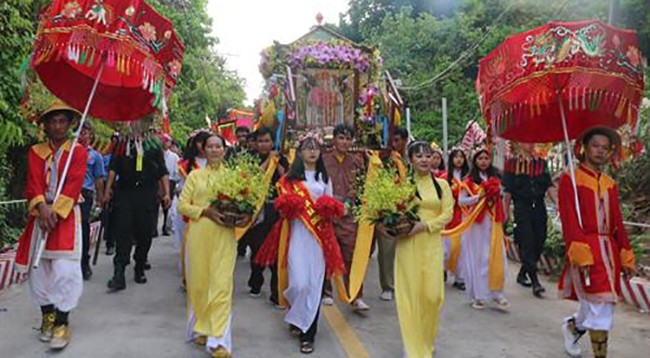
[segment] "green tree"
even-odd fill
[[[21,66],[25,61],[30,48],[34,28],[31,20],[32,12],[32,1],[8,0],[0,3],[0,71],[3,75],[3,79],[0,83],[0,152],[4,152],[9,146],[24,143],[24,132],[27,126],[19,112],[20,103],[23,93],[21,87],[20,74]]]
[[[206,12],[207,0],[155,0],[149,2],[173,22],[175,29],[186,48],[185,52],[182,72],[169,103],[171,123],[182,122],[190,128],[206,127],[206,115],[213,120],[224,115],[227,108],[242,106],[245,94],[243,88],[243,80],[235,73],[226,69],[226,59],[217,53],[214,47],[218,42],[217,38],[212,35],[212,20]]]
[[[402,83],[402,93],[413,113],[412,128],[415,136],[429,140],[439,140],[441,132],[441,97],[448,98],[450,141],[459,140],[468,121],[481,117],[474,85],[478,70],[478,61],[511,34],[542,25],[549,21],[575,21],[595,18],[607,22],[610,0],[465,0],[451,1],[351,0],[349,10],[340,18],[338,30],[355,40],[370,45],[378,45],[387,68],[395,78],[399,78]],[[621,0],[620,16],[615,25],[635,29],[638,33],[642,52],[647,55],[650,49],[650,3],[646,0]]]

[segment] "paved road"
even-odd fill
[[[154,268],[148,273],[149,282],[143,286],[135,284],[129,271],[127,290],[116,294],[106,294],[105,284],[112,272],[111,261],[103,253],[91,280],[85,284],[83,297],[77,310],[71,315],[73,343],[61,354],[48,353],[46,346],[37,341],[35,328],[40,324],[38,308],[31,304],[26,284],[0,295],[0,357],[94,357],[99,358],[206,357],[204,350],[183,342],[185,327],[185,296],[179,289],[180,279],[175,267],[172,245],[170,238],[157,238],[154,243],[150,260]],[[476,311],[471,309],[464,295],[452,288],[447,291],[440,332],[437,341],[436,358],[457,357],[564,357],[560,327],[561,318],[575,309],[573,303],[550,298],[539,300],[513,283],[515,267],[511,267],[506,292],[512,304],[508,313],[492,310]],[[359,316],[342,304],[324,310],[316,345],[316,350],[312,357],[376,357],[397,358],[403,355],[394,303],[380,301],[376,261],[372,260],[366,284],[366,297],[373,309],[365,316]],[[247,295],[248,260],[237,262],[235,289],[234,341],[236,357],[299,357],[297,342],[290,336],[282,322],[283,312],[272,308],[263,298],[253,299]],[[622,305],[617,308],[614,331],[610,340],[611,357],[647,357],[650,340],[650,317]],[[547,283],[551,297],[555,295],[554,285]],[[589,347],[585,338],[582,347]]]

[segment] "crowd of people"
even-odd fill
[[[578,312],[564,320],[565,351],[572,356],[580,355],[579,338],[588,331],[596,358],[607,356],[607,332],[612,329],[613,306],[620,291],[618,277],[633,275],[634,257],[623,225],[615,182],[601,170],[620,143],[615,131],[593,127],[578,140],[580,164],[573,179],[565,173],[554,186],[543,158],[535,154],[532,145],[522,144],[500,172],[493,166],[491,148],[480,144],[468,152],[453,147],[445,161],[442,150],[426,141],[410,140],[405,128],[395,128],[390,149],[382,152],[352,151],[356,131],[345,125],[336,125],[330,139],[309,132],[299,139],[291,156],[276,151],[274,132],[268,128],[236,128],[237,143],[232,146],[220,135],[207,130],[196,131],[189,137],[181,159],[177,144],[168,136],[162,135],[163,149],[143,144],[143,137],[135,135],[104,157],[90,147],[92,127],[83,127],[78,146],[72,149],[67,135],[80,113],[62,104],[55,104],[39,118],[48,140],[30,149],[27,189],[30,217],[18,249],[17,266],[30,271],[30,291],[43,316],[39,339],[61,350],[71,341],[68,314],[77,306],[85,281],[92,278],[89,262],[89,220],[94,199],[105,210],[102,219],[106,232],[106,253],[113,256],[114,273],[108,284],[110,293],[127,289],[126,270],[133,256],[134,282],[145,285],[149,251],[157,232],[160,208],[164,210],[162,234],[172,236],[177,251],[179,275],[187,293],[188,311],[187,340],[204,347],[213,358],[232,356],[233,293],[235,262],[250,253],[249,295],[256,298],[262,295],[267,267],[270,271],[269,300],[277,309],[285,309],[288,330],[298,338],[300,352],[308,354],[314,351],[321,305],[332,305],[336,295],[358,313],[372,309],[363,299],[363,279],[350,275],[356,265],[367,265],[369,254],[355,248],[363,235],[370,235],[377,250],[382,301],[395,301],[406,357],[432,357],[448,274],[453,277],[453,287],[466,292],[470,307],[479,311],[491,304],[504,311],[511,305],[504,292],[507,268],[504,225],[510,218],[510,203],[514,201],[514,236],[524,262],[515,281],[542,298],[545,291],[535,271],[546,236],[546,196],[559,207],[568,258],[559,286],[562,296],[580,301]],[[354,208],[364,184],[359,179],[372,168],[393,167],[398,180],[408,180],[415,184],[419,218],[405,237],[394,238],[384,226],[358,222]],[[266,197],[249,224],[233,228],[211,204],[215,194],[209,183],[220,176],[224,161],[245,152],[254,156],[266,178]],[[48,237],[39,268],[31,269],[38,235]],[[55,193],[67,156],[73,158],[59,196]]]

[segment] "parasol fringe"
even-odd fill
[[[94,62],[95,50],[93,49],[92,48],[90,58],[87,64],[87,67],[92,67],[92,66]]]
[[[130,76],[137,71],[137,67],[140,60],[132,55],[127,47],[119,47],[116,39],[98,39],[97,34],[87,30],[75,30],[66,37],[59,34],[44,33],[39,40],[49,42],[53,46],[43,46],[32,59],[34,66],[52,60],[55,53],[59,56],[55,60],[60,60],[60,55],[65,55],[67,59],[81,65],[86,64],[90,68],[94,63],[94,54],[98,53],[105,57],[105,66],[112,68],[117,67],[117,71]],[[163,79],[167,82],[174,83],[175,79],[169,72],[166,65],[156,63],[149,58],[145,57],[142,75],[147,77],[146,82],[143,78],[143,89],[151,88],[151,80]],[[61,54],[57,49],[63,47],[65,53]]]

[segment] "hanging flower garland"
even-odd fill
[[[261,52],[261,61],[259,67],[260,72],[265,78],[269,78],[275,73],[285,73],[284,66],[289,65],[292,69],[311,68],[342,69],[356,70],[360,72],[365,72],[371,70],[375,72],[384,64],[377,48],[371,52],[365,51],[341,40],[331,40],[329,41],[323,41],[293,44],[287,47],[277,44],[268,47]]]
[[[367,71],[374,62],[372,54],[368,54],[359,49],[340,41],[334,41],[332,42],[321,42],[296,45],[289,57],[289,63],[293,68],[316,67],[320,67],[336,69],[354,69],[363,72]]]

